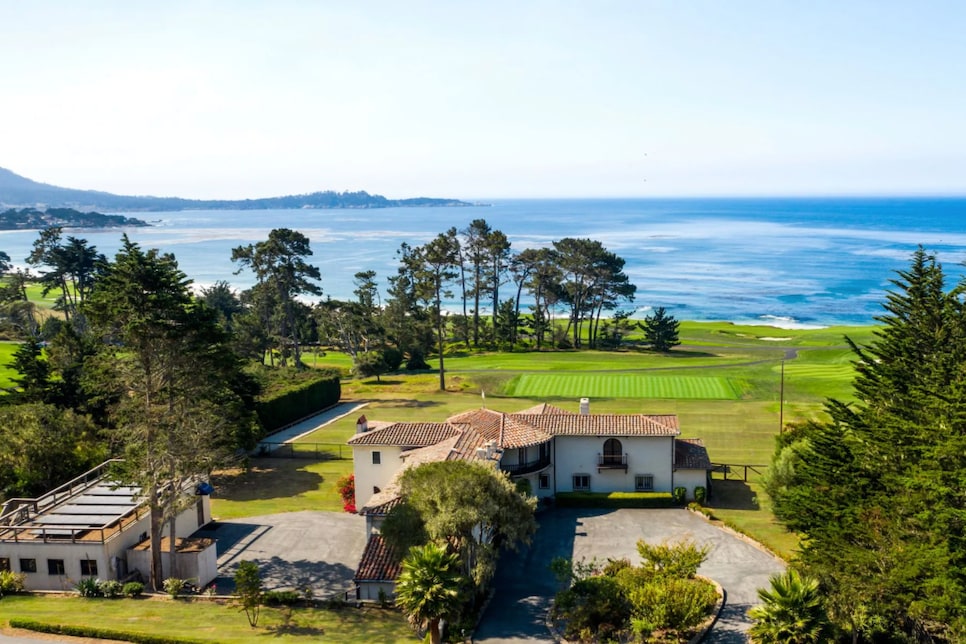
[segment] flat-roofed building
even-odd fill
[[[69,590],[82,578],[91,577],[107,580],[124,580],[137,569],[146,581],[150,571],[142,564],[143,558],[128,558],[128,551],[147,539],[150,526],[150,512],[139,488],[120,484],[110,478],[111,460],[35,499],[9,499],[0,513],[0,569],[25,573],[25,585],[28,590]],[[176,518],[177,538],[187,537],[211,520],[210,501],[206,494],[197,494],[195,503]],[[198,580],[199,586],[207,583],[217,574],[206,566],[189,566],[192,571],[201,570]]]

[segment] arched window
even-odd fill
[[[603,449],[603,464],[608,465],[621,464],[623,459],[623,451],[621,442],[617,439],[613,438],[609,438],[604,442]]]

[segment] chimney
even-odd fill
[[[366,416],[362,415],[357,419],[356,428],[356,434],[360,434],[368,431],[368,422]]]
[[[589,398],[581,398],[580,401],[579,411],[580,415],[590,415],[590,402]]]
[[[476,448],[476,458],[483,460],[488,458],[488,452],[487,448],[483,447]]]
[[[490,440],[486,445],[486,451],[488,459],[492,459],[496,451],[496,440]]]

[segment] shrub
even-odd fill
[[[579,580],[569,589],[557,594],[556,605],[557,615],[566,622],[564,634],[567,639],[572,640],[608,641],[620,638],[620,634],[627,626],[630,605],[614,578],[605,576],[598,576]]]
[[[694,498],[696,503],[703,505],[707,498],[707,489],[703,486],[698,486],[694,488]]]
[[[74,585],[75,591],[82,597],[90,598],[99,597],[103,594],[102,593],[99,580],[92,577],[84,577]]]
[[[344,511],[353,513],[356,511],[355,504],[355,485],[354,474],[350,473],[339,478],[336,483],[336,487],[343,502],[344,507]]]
[[[125,597],[132,598],[140,597],[143,593],[144,587],[143,583],[135,581],[131,581],[124,584],[122,588],[122,592]]]
[[[687,497],[687,488],[679,486],[674,488],[673,493],[673,499],[675,504],[680,505],[684,505],[686,501]]]
[[[4,570],[0,572],[0,597],[5,595],[19,593],[24,591],[25,573],[15,573],[8,570]]]
[[[396,348],[392,347],[388,347],[382,350],[384,360],[389,372],[397,371],[400,367],[404,358],[403,353]]]
[[[296,604],[300,602],[302,598],[298,591],[290,590],[280,591],[276,590],[263,593],[262,597],[264,605],[273,606],[288,606]]]
[[[104,597],[113,599],[121,597],[123,592],[123,586],[120,581],[109,580],[100,582],[100,591]]]
[[[635,630],[646,626],[650,630],[665,630],[686,631],[700,624],[708,615],[718,598],[717,591],[713,584],[701,579],[657,578],[650,582],[639,585],[629,590],[628,595],[631,604]]]
[[[337,403],[341,395],[341,387],[339,375],[330,371],[319,370],[303,372],[283,372],[291,379],[282,386],[275,386],[262,395],[256,403],[256,412],[265,430],[270,432]]]
[[[177,598],[184,590],[187,582],[183,579],[171,577],[164,580],[163,585],[164,590],[171,598]]]

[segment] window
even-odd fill
[[[10,558],[0,557],[0,572],[7,571],[11,571],[10,564]]]
[[[610,438],[605,441],[603,447],[603,464],[608,465],[621,464],[623,461],[623,451],[621,441],[614,438]]]
[[[654,487],[654,476],[650,474],[639,474],[635,476],[635,491],[653,491]]]
[[[86,576],[97,576],[98,572],[97,560],[82,559],[80,562],[81,575]]]
[[[573,476],[573,487],[574,491],[590,491],[590,475],[586,474],[577,474]]]
[[[539,489],[549,489],[549,476],[546,474],[539,474],[538,485]]]
[[[37,572],[36,559],[20,559],[20,571],[24,573],[33,573]]]
[[[48,575],[65,575],[64,559],[47,559],[48,569]]]
[[[379,451],[373,451],[372,454],[372,464],[377,465],[381,464],[381,452]]]

